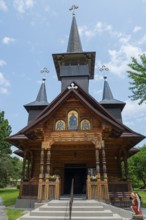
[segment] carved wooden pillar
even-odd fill
[[[99,154],[99,149],[97,148],[95,149],[96,153],[96,173],[99,178],[100,178],[100,167]]]
[[[44,195],[44,199],[47,201],[49,198],[49,180],[51,165],[51,146],[53,142],[52,140],[47,140],[49,141],[45,141],[42,143],[42,147],[45,151],[46,157],[46,167],[45,180]]]
[[[25,172],[26,158],[26,151],[24,151],[23,165],[22,170],[22,180],[26,179],[25,178]]]
[[[43,178],[44,176],[44,149],[41,149],[41,153],[40,162],[40,176],[38,177]]]
[[[102,151],[102,156],[103,170],[103,175],[104,179],[107,178],[107,174],[106,163],[105,150],[104,141],[102,141],[102,149],[101,147]]]
[[[126,180],[128,177],[128,165],[127,152],[128,151],[124,150],[124,167]]]
[[[44,170],[44,150],[42,147],[40,157],[40,170],[39,179],[38,194],[38,199],[40,202],[43,198],[42,199],[43,195],[43,184]]]
[[[50,168],[51,162],[50,164],[51,152],[51,148],[47,149],[47,155],[46,168],[46,178],[48,178],[50,174]]]
[[[108,185],[107,172],[106,161],[105,148],[105,144],[103,139],[102,142],[101,148],[102,152],[102,161],[103,171],[104,185],[104,190],[102,190],[102,200],[107,201],[105,202],[109,202],[109,196]]]
[[[98,141],[96,141],[94,142],[95,146],[95,151],[96,165],[96,173],[98,178],[100,179],[100,163],[99,156],[100,142]]]

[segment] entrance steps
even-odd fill
[[[95,200],[75,200],[73,201],[72,214],[72,220],[120,220],[124,220],[129,218],[124,218],[119,215],[120,214],[115,213],[110,209],[106,206],[102,205],[102,204]],[[16,220],[65,220],[69,219],[69,200],[53,200],[35,209],[23,216]]]

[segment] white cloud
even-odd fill
[[[0,88],[0,94],[7,94],[8,92],[7,88],[1,87]]]
[[[139,26],[135,26],[133,30],[133,32],[137,32],[141,30],[143,28]]]
[[[0,66],[6,65],[6,61],[2,60],[0,60]]]
[[[7,45],[16,41],[14,40],[16,39],[6,36],[2,39],[2,43],[4,44],[8,44]]]
[[[146,131],[142,129],[145,125],[146,121],[146,113],[145,115],[146,109],[146,105],[145,103],[141,105],[138,104],[138,101],[133,101],[127,100],[126,103],[126,105],[123,111],[123,118],[124,124],[125,124],[131,128],[135,130],[140,127],[141,130],[137,131],[138,132],[142,132],[142,134],[146,133]]]
[[[146,43],[146,34],[139,40],[138,44],[141,45]]]
[[[80,36],[86,36],[87,38],[91,38],[95,36],[96,35],[96,31],[95,31],[91,29],[91,31],[86,25],[82,25],[84,26],[80,26],[79,29],[78,27]]]
[[[0,11],[7,11],[7,6],[4,0],[0,0]]]
[[[79,27],[79,30],[80,36],[84,36],[88,38],[92,38],[96,36],[98,33],[107,32],[111,35],[116,37],[118,38],[122,36],[122,33],[114,31],[112,25],[103,23],[99,21],[99,22],[96,23],[95,26],[91,27],[89,27],[85,25]]]
[[[137,40],[136,42],[132,42],[132,35],[127,35],[120,32],[114,30],[112,26],[113,25],[102,23],[104,22],[97,22],[95,26],[90,28],[85,25],[80,27],[79,29],[80,33],[82,36],[86,36],[86,38],[90,39],[94,37],[99,33],[105,32],[103,33],[105,36],[105,33],[109,34],[112,43],[113,40],[114,40],[114,44],[119,45],[119,49],[110,49],[108,50],[109,58],[109,62],[104,64],[109,68],[109,69],[111,73],[115,74],[121,77],[125,77],[125,73],[126,73],[128,69],[128,65],[131,61],[131,57],[135,57],[138,58],[139,54],[142,54],[143,52],[139,45],[145,43],[146,41],[146,35],[143,36],[139,41]],[[140,30],[142,28],[139,26],[135,26],[134,30],[132,31],[136,32]],[[101,64],[100,60],[96,63]],[[111,47],[114,47],[113,43]],[[115,39],[111,39],[114,38],[116,38]]]
[[[34,0],[14,0],[13,3],[13,4],[15,8],[18,12],[23,14],[23,12],[24,14],[26,10],[32,8],[34,4]]]
[[[117,75],[121,77],[125,77],[125,74],[128,69],[128,68],[127,64],[131,62],[131,57],[138,57],[142,52],[142,50],[140,48],[133,45],[127,42],[126,44],[123,40],[124,44],[122,44],[119,50],[110,50],[108,51],[110,60],[109,62],[105,64],[110,70],[112,73]]]
[[[5,78],[1,72],[0,73],[0,93],[2,93],[4,94],[8,93],[7,87],[11,86],[10,85],[9,81],[5,79]]]

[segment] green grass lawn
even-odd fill
[[[24,210],[15,210],[10,208],[10,206],[14,205],[19,194],[19,190],[15,188],[3,188],[5,189],[0,189],[0,196],[2,199],[3,203],[6,207],[7,217],[8,215],[8,220],[15,220],[21,216],[23,215]]]

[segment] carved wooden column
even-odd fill
[[[103,175],[104,179],[107,178],[107,174],[106,163],[105,150],[104,141],[102,141],[102,148],[101,146],[102,154],[102,161],[103,171]]]
[[[22,180],[26,179],[25,178],[25,172],[26,158],[26,151],[24,151],[23,165],[22,170]]]
[[[97,183],[96,191],[96,195],[94,195],[94,198],[97,198],[100,202],[101,198],[101,181],[100,166],[100,160],[99,153],[100,155],[101,142],[100,137],[98,140],[94,141],[95,147],[95,151],[96,167]],[[91,184],[91,192],[92,190],[92,182]]]
[[[101,146],[102,154],[102,160],[103,172],[104,184],[103,182],[104,186],[104,190],[102,192],[102,200],[105,200],[107,203],[109,200],[109,196],[108,185],[107,174],[106,161],[105,148],[105,144],[103,139],[102,142]]]
[[[22,168],[22,174],[20,186],[19,194],[19,198],[21,198],[23,189],[23,182],[25,179],[25,173],[26,159],[26,151],[24,151],[23,165]]]
[[[42,147],[45,151],[46,157],[46,166],[45,181],[44,194],[44,198],[47,202],[49,198],[49,189],[50,185],[49,180],[51,165],[51,146],[53,143],[53,141],[51,140],[47,140],[49,141],[45,141],[42,143]]]
[[[99,146],[99,142],[96,142],[95,145],[95,150],[96,164],[96,173],[98,178],[100,179],[100,167],[99,154],[99,148],[100,150]]]
[[[127,152],[128,151],[124,150],[124,164],[125,176],[127,180],[128,178],[128,163],[127,156]]]
[[[44,172],[44,150],[42,147],[40,157],[40,170],[39,179],[38,194],[38,200],[41,201],[42,199],[43,184]]]
[[[51,154],[51,147],[50,145],[49,149],[45,150],[47,151],[47,155],[46,168],[46,178],[48,178],[50,174],[50,168],[51,162],[50,164]]]

